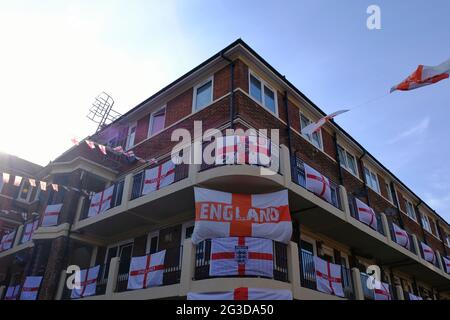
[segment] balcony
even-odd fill
[[[369,276],[365,273],[361,272],[360,274],[364,297],[365,300],[375,300],[375,293],[374,289],[371,289],[366,285],[369,279]],[[388,287],[391,298],[393,301],[396,297],[396,296],[394,288],[391,284],[388,284]]]
[[[359,213],[357,209],[356,198],[356,197],[350,194],[348,194],[348,200],[350,212],[351,217],[352,217],[362,223],[363,223],[359,215]],[[375,215],[377,223],[377,227],[375,231],[377,231],[380,235],[385,236],[386,234],[383,223],[380,213],[376,212],[375,211]]]

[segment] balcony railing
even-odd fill
[[[163,286],[175,284],[180,282],[182,259],[182,254],[183,246],[166,249],[163,278]],[[131,259],[121,259],[119,265],[119,271],[117,279],[117,286],[116,291],[121,292],[128,291],[127,287],[128,283],[129,274],[129,270]]]
[[[374,289],[369,288],[367,284],[369,277],[366,273],[361,272],[360,274],[362,287],[365,301],[366,300],[375,300],[375,294]],[[392,301],[395,297],[395,295],[393,286],[390,284],[388,284],[388,288],[391,296]]]
[[[348,200],[350,212],[350,215],[354,218],[362,223],[363,223],[360,218],[357,210],[356,201],[356,197],[350,194],[348,194]],[[377,227],[376,231],[382,235],[386,236],[386,233],[384,229],[382,219],[380,213],[376,212],[375,211],[375,215],[377,222]]]
[[[200,243],[196,246],[194,279],[199,280],[213,278],[209,273],[211,250],[211,240],[208,239]],[[274,254],[273,261],[273,271],[274,279],[279,281],[288,282],[287,254],[287,245],[279,242],[273,241],[273,250]],[[243,277],[252,277],[247,275]],[[232,277],[238,277],[236,276],[229,276]]]
[[[416,255],[417,255],[417,251],[413,237],[410,233],[407,232],[407,233],[409,240],[409,248],[405,248],[407,249],[412,253]],[[393,226],[393,224],[390,220],[389,225],[389,226],[391,238],[395,243],[396,241],[396,237],[395,232]]]
[[[98,276],[97,279],[96,290],[95,294],[96,296],[105,294],[107,284],[108,280],[107,265],[105,264],[101,264],[99,270]],[[67,287],[67,285],[65,285],[62,297],[63,300],[68,300],[72,299],[71,296],[72,290]],[[83,281],[83,279],[80,280]]]
[[[301,286],[307,288],[314,290],[317,290],[316,277],[315,267],[314,260],[314,256],[309,252],[300,250],[300,256],[299,254],[300,262],[300,278]],[[344,294],[347,299],[355,299],[354,288],[352,279],[351,270],[344,266],[341,266],[342,275],[342,282]]]
[[[109,210],[110,209],[118,206],[121,205],[123,196],[124,182],[123,180],[122,180],[115,183],[112,197]],[[88,218],[88,214],[91,202],[92,194],[91,196],[83,198],[82,207],[81,209],[80,220],[84,220],[84,219]]]
[[[292,174],[292,178],[293,182],[302,187],[306,189],[306,178],[305,174],[304,161],[297,157],[293,157],[292,160],[293,164],[292,169],[293,170]],[[339,185],[335,183],[327,177],[330,183],[331,195],[331,200],[330,204],[339,209],[343,209],[340,202],[340,196]]]
[[[440,269],[441,267],[439,263],[438,258],[436,254],[436,252],[434,252],[435,257],[434,262],[430,262],[426,260],[425,260],[425,256],[423,251],[422,246],[419,245],[420,249],[420,253],[423,260],[424,258],[424,260],[433,265],[437,268]]]

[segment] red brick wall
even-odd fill
[[[137,121],[137,126],[136,130],[135,143],[136,144],[146,139],[148,135],[149,124],[150,114],[149,114],[147,115],[146,115]]]
[[[234,83],[235,88],[240,88],[244,91],[248,93],[249,92],[248,75],[248,66],[240,60],[236,60],[235,62],[235,66],[234,70],[235,72],[234,76],[235,84]]]
[[[336,159],[336,149],[333,137],[328,131],[322,129],[321,131],[323,140],[323,144],[324,152],[326,153],[334,159]]]
[[[230,67],[226,66],[219,71],[214,74],[214,81],[213,96],[213,100],[215,100],[221,97],[230,92]]]
[[[181,119],[191,114],[192,110],[193,89],[191,88],[168,102],[167,103],[165,126],[167,127],[171,125]]]

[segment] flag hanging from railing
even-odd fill
[[[443,256],[444,269],[446,272],[446,273],[450,274],[450,257],[445,257]]]
[[[407,248],[409,251],[411,248],[411,246],[409,237],[408,233],[404,230],[400,228],[400,227],[393,223],[394,238],[395,242],[403,247]]]
[[[142,194],[145,195],[162,188],[173,183],[175,179],[175,166],[174,161],[170,160],[155,167],[145,170],[144,179],[143,189]]]
[[[20,285],[15,285],[17,286],[9,286],[7,289],[6,294],[4,300],[17,300],[19,296],[20,289]]]
[[[330,183],[328,178],[323,175],[313,168],[306,164],[304,164],[305,177],[306,185],[306,189],[307,189],[322,198],[330,203],[332,202],[331,191]]]
[[[434,251],[431,247],[426,244],[422,242],[420,242],[422,249],[423,254],[423,258],[427,261],[434,264],[435,262],[435,255]]]
[[[71,295],[71,299],[75,299],[95,295],[96,291],[98,274],[99,274],[100,266],[99,265],[86,269],[81,270],[80,275],[79,282],[75,281],[75,286],[72,290]]]
[[[3,251],[10,249],[12,247],[14,239],[16,234],[16,230],[14,230],[7,234],[3,235],[2,239],[0,243],[0,252]]]
[[[94,194],[91,200],[89,209],[88,213],[88,217],[92,217],[104,212],[110,208],[114,189],[114,185],[111,185],[111,186],[100,192]]]
[[[292,226],[288,201],[288,194],[287,190],[264,194],[237,194],[195,187],[194,189],[195,197],[195,208],[196,212],[195,225],[191,240],[196,244],[204,240],[209,239],[229,237],[253,237],[269,239],[285,243],[289,242],[292,234]]]
[[[316,278],[317,290],[328,294],[332,294],[337,296],[344,297],[343,287],[342,282],[342,269],[341,265],[331,263],[316,256],[314,256],[314,262]]]
[[[389,286],[390,285],[384,282],[378,282],[379,285],[374,288],[374,299],[377,300],[392,300],[390,291]]]
[[[415,300],[413,301],[418,300],[423,300],[423,298],[419,296],[409,293],[408,294],[409,300]]]
[[[159,252],[142,256],[137,257],[133,257],[130,264],[130,268],[127,287],[129,289],[140,289],[162,285],[163,281],[164,265],[166,250],[164,250]]]
[[[226,238],[217,238],[211,240],[210,275],[211,276],[253,275],[273,278],[273,242],[268,239],[244,237],[230,237]]]
[[[21,292],[20,299],[21,300],[36,300],[38,295],[39,290],[42,280],[43,276],[27,276]]]
[[[21,243],[25,243],[31,240],[33,234],[37,229],[39,225],[39,221],[37,218],[36,220],[28,223],[25,226],[23,234],[21,241]]]
[[[58,220],[63,204],[61,203],[59,204],[47,205],[42,221],[41,226],[46,227],[54,226],[58,224]]]
[[[187,295],[187,300],[291,300],[293,299],[291,290],[279,290],[260,288],[253,288],[241,287],[233,290],[234,291],[204,293],[190,292]]]
[[[372,229],[377,230],[377,221],[375,211],[370,207],[360,200],[356,198],[355,199],[356,207],[358,214],[359,220],[365,224],[371,227]]]

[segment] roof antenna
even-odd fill
[[[98,125],[96,132],[102,130],[105,126],[119,118],[122,115],[112,109],[114,102],[113,98],[109,94],[102,92],[97,96],[92,104],[92,106],[89,110],[87,117],[94,122],[99,124]]]

